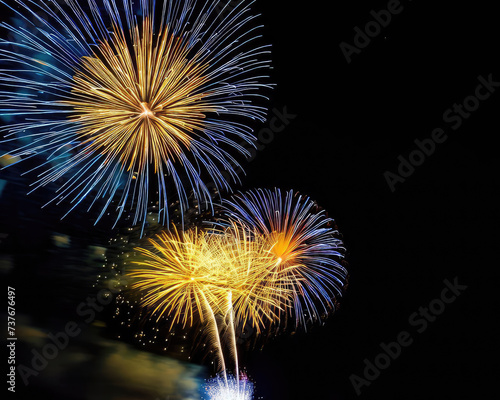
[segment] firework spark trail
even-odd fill
[[[339,233],[332,228],[334,221],[326,216],[324,212],[317,210],[317,205],[311,199],[294,194],[292,190],[283,194],[278,188],[273,191],[261,189],[235,195],[231,200],[224,200],[222,225],[236,223],[253,230],[267,241],[267,251],[275,261],[269,275],[264,280],[269,283],[270,297],[277,296],[277,302],[285,301],[281,308],[275,309],[274,322],[281,323],[282,317],[293,314],[296,327],[319,319],[322,313],[326,313],[335,308],[335,298],[341,296],[347,279],[347,271],[339,262],[344,256],[345,250],[341,241],[334,235]]]
[[[217,19],[220,0],[201,2],[194,0],[143,0],[134,7],[132,0],[88,0],[85,8],[74,0],[63,0],[64,4],[50,1],[0,0],[25,26],[15,26],[5,22],[0,24],[13,39],[0,39],[0,114],[15,121],[0,130],[11,141],[24,141],[9,153],[14,157],[44,159],[34,170],[39,176],[33,184],[34,190],[64,178],[53,201],[59,204],[66,199],[71,202],[70,212],[88,197],[93,208],[98,199],[104,202],[98,221],[110,207],[117,207],[117,222],[126,210],[133,210],[134,223],[145,222],[153,185],[157,190],[158,211],[163,222],[168,219],[167,206],[172,200],[179,199],[182,212],[188,204],[188,191],[193,190],[195,201],[208,207],[212,201],[203,175],[220,190],[228,189],[230,183],[222,173],[227,170],[231,180],[238,181],[236,172],[240,167],[231,153],[249,154],[241,143],[253,143],[255,139],[250,128],[241,119],[264,121],[266,110],[254,102],[263,97],[261,90],[269,87],[265,70],[269,68],[269,47],[259,44],[260,29],[250,11],[251,1],[244,1]]]
[[[209,323],[208,327],[209,333],[208,335],[210,339],[212,339],[215,344],[215,348],[218,356],[219,368],[223,375],[226,386],[228,385],[228,380],[225,362],[219,330],[216,318],[214,312],[207,299],[204,293],[201,292],[204,302],[204,308],[205,312],[209,315]],[[236,370],[236,375],[238,372]]]
[[[234,312],[232,300],[232,291],[229,291],[228,296],[228,311],[227,313],[229,317],[228,329],[231,352],[231,355],[234,361],[235,365],[235,371],[236,385],[238,389],[238,395],[240,387],[239,376],[239,364],[237,347],[234,317]]]

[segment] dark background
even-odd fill
[[[455,131],[448,129],[441,118],[446,110],[474,93],[480,75],[500,81],[498,62],[499,21],[491,3],[402,1],[403,11],[348,64],[339,47],[342,41],[352,44],[356,26],[362,28],[371,19],[370,10],[386,9],[387,2],[376,1],[340,2],[291,2],[258,0],[256,8],[261,12],[267,41],[273,44],[273,80],[277,85],[271,97],[271,108],[286,109],[297,117],[245,166],[244,190],[257,187],[295,189],[315,199],[336,220],[348,250],[350,282],[339,311],[322,327],[270,341],[263,349],[241,355],[248,372],[257,384],[257,395],[269,400],[315,399],[345,400],[358,398],[348,378],[353,374],[363,377],[364,359],[372,361],[381,351],[379,344],[393,342],[401,331],[409,331],[414,341],[370,386],[362,388],[361,399],[471,399],[495,392],[498,369],[498,314],[494,304],[499,276],[497,258],[489,258],[497,246],[495,234],[498,217],[497,140],[500,93],[495,93]],[[19,252],[26,240],[42,252],[45,247],[44,210],[13,204],[2,194],[3,231],[8,231],[7,244]],[[397,172],[399,155],[406,158],[415,148],[414,139],[427,139],[437,127],[446,128],[448,139],[392,193],[384,177],[385,171]],[[456,279],[468,288],[420,335],[409,323],[410,315],[441,295],[445,279]],[[58,230],[86,239],[73,223],[64,223]],[[20,273],[9,276],[23,287]],[[24,227],[27,212],[35,221]],[[32,264],[26,255],[17,265]],[[29,299],[29,289],[20,294]],[[85,226],[85,216],[79,218]]]
[[[394,341],[401,331],[408,330],[416,340],[368,387],[362,387],[362,399],[477,398],[493,390],[498,363],[496,312],[492,303],[499,275],[494,261],[486,255],[496,248],[495,226],[498,219],[498,155],[494,144],[498,128],[499,92],[491,96],[456,132],[446,128],[441,117],[446,110],[475,92],[478,75],[499,77],[497,44],[500,37],[498,17],[486,3],[402,1],[403,11],[392,17],[391,24],[348,64],[339,47],[341,40],[353,44],[354,26],[362,28],[372,18],[368,12],[388,7],[386,1],[336,2],[329,7],[320,2],[294,3],[271,2],[261,5],[274,49],[275,78],[278,84],[274,101],[298,116],[249,166],[246,186],[294,188],[313,197],[334,216],[344,236],[350,265],[350,285],[339,312],[325,326],[308,334],[279,340],[251,357],[256,382],[269,399],[350,399],[357,398],[348,378],[353,373],[362,377],[365,357],[372,361],[381,352],[379,344]],[[392,193],[382,174],[397,171],[399,154],[406,158],[416,147],[413,140],[430,138],[433,128],[445,128],[449,138]],[[407,322],[411,314],[440,296],[444,279],[455,279],[469,288],[420,334]]]

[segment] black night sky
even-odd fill
[[[313,198],[335,219],[346,243],[350,275],[349,285],[339,310],[324,324],[307,332],[273,338],[261,349],[241,353],[241,361],[256,384],[256,398],[267,400],[324,399],[332,400],[371,399],[478,399],[495,390],[498,371],[498,314],[493,304],[499,277],[496,258],[490,257],[497,245],[498,197],[498,153],[495,145],[499,127],[500,77],[498,54],[500,23],[492,4],[484,2],[420,1],[374,1],[321,3],[257,0],[255,9],[262,14],[265,40],[273,45],[271,77],[276,86],[271,95],[269,121],[256,127],[256,133],[271,126],[275,115],[284,123],[272,135],[262,134],[255,159],[242,163],[246,172],[241,189],[277,187],[296,190]],[[4,285],[17,286],[18,312],[45,322],[60,318],[52,314],[70,315],[75,304],[60,297],[74,289],[86,293],[79,280],[57,263],[73,262],[87,244],[104,242],[108,237],[105,224],[93,228],[85,214],[55,224],[56,209],[42,210],[44,191],[25,200],[23,182],[16,178],[20,170],[7,169],[0,176],[9,183],[1,192],[0,222],[2,262]],[[19,377],[17,398],[28,398],[41,389],[54,398],[101,399],[95,395],[69,397],[67,388],[80,385],[74,374],[69,381],[49,375],[50,384],[24,388]],[[369,12],[389,9],[395,10],[390,22],[361,49],[349,53],[350,63],[341,49],[353,49],[355,37],[375,17]],[[407,343],[382,371],[365,376],[366,363],[386,362],[381,345],[399,340]],[[77,248],[59,254],[50,243],[50,231],[76,238]],[[106,397],[116,399],[146,398],[132,393]],[[352,382],[358,378],[359,397]],[[18,360],[26,354],[18,347]],[[418,145],[427,146],[424,156]]]

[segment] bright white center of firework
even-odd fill
[[[208,396],[206,400],[253,400],[253,384],[246,379],[241,379],[238,383],[235,378],[228,376],[227,381],[222,377],[220,377],[207,381],[206,392]]]
[[[140,115],[141,117],[146,118],[152,117],[156,114],[154,114],[149,107],[149,104],[145,102],[142,102],[141,105],[143,111]]]

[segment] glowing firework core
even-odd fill
[[[206,400],[253,400],[253,384],[245,377],[238,381],[233,377],[229,376],[226,380],[218,377],[209,381],[206,390],[207,395]]]
[[[293,263],[297,255],[297,248],[298,244],[294,238],[291,232],[280,233],[274,232],[271,236],[270,242],[272,246],[270,252],[277,258],[279,263],[284,262]]]
[[[142,102],[141,105],[143,109],[143,112],[139,115],[143,118],[151,118],[155,116],[156,114],[156,112],[151,110],[149,104],[145,102]]]

